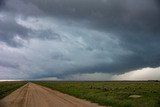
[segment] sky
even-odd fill
[[[153,79],[160,80],[160,5],[160,0],[0,0],[0,80],[27,80],[31,79],[40,80],[155,80]]]

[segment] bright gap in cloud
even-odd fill
[[[151,68],[147,67],[149,68],[145,68],[138,70],[127,72],[123,74],[117,75],[115,75],[111,78],[114,80],[160,80],[160,67],[155,68]]]

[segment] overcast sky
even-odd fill
[[[70,80],[124,80],[122,79],[131,80],[160,79],[160,4],[160,0],[0,0],[0,79],[25,79]]]

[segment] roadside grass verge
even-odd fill
[[[78,98],[85,99],[94,103],[98,103],[100,105],[115,107],[160,107],[160,82],[62,82],[42,81],[40,82],[33,82],[35,83],[61,92],[64,93],[74,96]],[[138,96],[138,98],[134,97],[132,99],[132,96]]]
[[[5,82],[0,82],[0,99],[1,99],[8,95],[14,91],[27,83],[28,82],[19,82],[21,81],[18,82],[14,81],[10,82],[12,81],[9,81]]]

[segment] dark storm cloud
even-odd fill
[[[4,0],[1,0],[0,2],[0,6],[3,6],[4,4]]]
[[[20,37],[25,38],[29,38],[26,36],[28,36],[27,34],[29,30],[20,25],[16,23],[15,22],[15,21],[6,20],[8,21],[6,22],[4,22],[0,20],[0,40],[8,44],[9,45],[14,47],[21,46],[22,44],[15,41],[14,42],[14,37],[18,35],[20,35]]]
[[[17,69],[19,66],[19,65],[7,62],[3,61],[0,61],[0,66],[9,68],[13,68]]]
[[[88,20],[91,27],[97,30],[108,32],[116,35],[121,41],[120,45],[124,48],[133,52],[133,54],[129,56],[122,56],[122,58],[119,56],[115,56],[115,62],[109,65],[103,63],[99,65],[92,67],[82,68],[76,71],[83,72],[92,72],[96,71],[107,72],[105,71],[114,72],[124,72],[145,67],[158,67],[160,64],[160,59],[159,61],[160,53],[159,49],[160,41],[160,20],[159,22],[160,16],[160,6],[158,0],[148,1],[150,0],[140,0],[142,1],[136,0],[137,1],[129,0],[114,1],[108,0],[90,0],[80,1],[70,0],[70,2],[62,0],[53,0],[48,0],[45,4],[43,0],[39,1],[34,0],[33,2],[47,14],[63,18],[67,18],[75,20]]]
[[[61,40],[61,38],[59,34],[54,32],[49,29],[48,30],[44,30],[38,31],[40,30],[33,32],[36,34],[34,35],[38,35],[33,37],[38,38],[39,38],[43,40]]]
[[[55,60],[50,63],[54,63],[56,67],[50,67],[52,64],[47,63],[43,70],[38,74],[34,72],[33,78],[46,77],[52,75],[61,78],[64,76],[69,75],[75,73],[88,73],[99,72],[120,73],[138,69],[148,67],[156,67],[160,66],[160,20],[160,4],[159,0],[68,0],[70,1],[62,0],[5,0],[7,1],[1,0],[0,3],[0,9],[8,14],[14,14],[9,16],[12,18],[5,21],[0,20],[0,40],[13,47],[22,46],[24,45],[14,40],[17,34],[21,38],[25,40],[29,40],[34,38],[39,39],[42,41],[49,40],[54,40],[64,42],[65,46],[68,42],[71,47],[65,47],[63,50],[67,49],[72,52],[70,56],[66,51],[61,53],[67,53],[66,55],[62,55],[59,53],[55,55],[56,51],[51,55],[50,60]],[[47,17],[60,19],[58,21],[62,20],[62,22],[68,23],[68,28],[73,27],[69,25],[73,21],[79,23],[84,22],[82,27],[76,29],[75,27],[63,33],[59,32],[57,34],[56,28],[42,29],[43,27],[37,30],[34,29],[28,25],[23,26],[14,19],[18,18],[15,16],[22,16],[22,20],[27,21],[27,17],[32,17],[37,18],[37,22],[44,21],[38,19]],[[96,31],[103,33],[106,37],[100,36],[94,32],[90,38],[86,33],[84,35],[85,29],[83,33],[75,34],[73,32],[84,28]],[[54,71],[58,71],[59,69],[55,69],[60,61],[66,61],[64,64],[64,68],[70,66],[74,66],[69,68],[64,72],[51,72]],[[119,39],[118,44],[110,42],[107,37],[108,33],[113,34],[109,37]],[[41,22],[44,23],[48,23],[47,27],[54,25],[56,21],[51,23],[49,22]],[[67,40],[61,35],[68,35],[67,43],[62,40]],[[76,41],[76,35],[83,37]],[[113,60],[109,63],[106,63],[109,59],[110,58]],[[63,47],[58,47],[63,44],[58,44],[57,47],[61,49]],[[60,25],[62,28],[67,25]],[[94,55],[91,57],[85,55]],[[80,59],[84,61],[85,66]],[[73,56],[78,53],[77,57]],[[129,54],[125,54],[125,52],[129,52]],[[96,59],[91,61],[91,58]],[[86,64],[91,63],[90,66]],[[123,52],[119,51],[120,48]],[[77,47],[81,45],[81,48]],[[37,23],[32,23],[34,25]],[[66,30],[65,28],[62,30]],[[88,34],[92,32],[88,32]],[[96,60],[100,60],[99,62]],[[58,66],[59,68],[62,66]]]
[[[33,32],[34,31],[30,28],[27,28],[17,23],[15,19],[11,19],[7,17],[3,17],[1,21],[0,19],[0,41],[1,41],[12,47],[22,47],[23,45],[22,40],[25,39],[23,40],[28,40],[32,38],[36,38],[44,40],[52,40],[54,39],[59,40],[61,39],[59,34],[55,33],[49,29],[47,30],[36,30]],[[17,42],[16,38],[17,36],[21,38],[19,39],[23,39],[18,41]],[[33,35],[30,35],[30,33],[33,33]],[[11,17],[13,16],[8,16]]]
[[[94,26],[95,27],[109,31],[112,30],[117,30],[121,31],[122,30],[137,31],[137,29],[142,30],[149,30],[148,32],[151,30],[157,30],[156,28],[158,27],[159,23],[160,22],[156,23],[160,16],[159,7],[160,7],[157,2],[159,0],[151,0],[153,1],[145,0],[140,0],[142,1],[136,0],[135,1],[129,0],[120,0],[122,1],[114,0],[116,1],[108,0],[84,0],[78,1],[72,0],[68,1],[62,0],[33,0],[29,2],[31,2],[39,7],[39,9],[43,10],[46,14],[56,16],[56,17],[67,18],[77,19],[84,20],[89,20]]]

